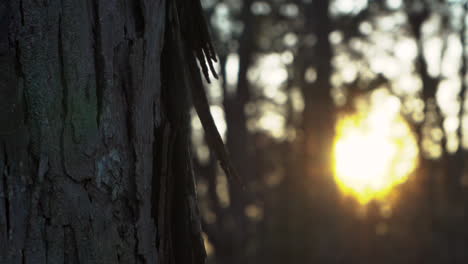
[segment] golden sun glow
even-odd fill
[[[357,113],[345,116],[339,119],[336,126],[336,135],[334,147],[334,161],[335,179],[339,187],[344,193],[353,195],[361,204],[365,204],[374,199],[383,200],[389,195],[393,187],[406,181],[417,166],[418,149],[417,142],[413,133],[404,119],[400,116],[400,102],[396,97],[389,95],[386,90],[376,90],[367,101],[361,98],[357,106]]]

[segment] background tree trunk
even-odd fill
[[[12,1],[8,0],[0,2],[0,263],[203,263],[205,258],[198,213],[188,140],[188,88],[176,82],[183,72],[177,72],[177,57],[173,48],[175,42],[166,29],[166,1],[101,0],[91,1],[57,0],[39,1],[28,0]]]

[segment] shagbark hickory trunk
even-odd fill
[[[168,30],[171,26],[167,14],[170,0],[81,0],[7,0],[0,3],[0,263],[203,263],[205,258],[198,213],[188,140],[188,119],[189,95],[187,85],[181,85],[178,80],[186,73],[178,68],[181,59],[174,49],[178,43]]]

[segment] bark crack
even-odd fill
[[[60,70],[61,83],[63,87],[63,96],[62,105],[64,113],[65,118],[66,117],[68,112],[67,101],[68,89],[66,81],[65,67],[64,58],[65,54],[63,50],[62,23],[62,16],[60,13],[58,20],[58,46]]]
[[[7,237],[10,231],[10,205],[9,198],[8,177],[8,160],[6,148],[5,143],[3,147],[4,155],[4,161],[5,165],[4,166],[4,171],[0,172],[2,174],[3,178],[3,187],[4,197],[5,215],[6,225],[7,235]]]
[[[15,42],[15,53],[16,57],[15,62],[16,73],[18,77],[20,77],[24,76],[22,69],[21,59],[20,46],[19,42],[17,39]]]
[[[144,263],[146,262],[144,256],[140,253],[138,249],[139,247],[139,242],[140,244],[138,233],[138,228],[135,224],[134,229],[135,245],[134,249],[135,263],[140,263],[138,262]]]
[[[144,4],[139,1],[135,1],[136,8],[135,13],[135,31],[137,38],[142,38],[144,34],[145,30],[145,11],[143,7],[141,6]]]
[[[20,15],[21,25],[24,26],[25,24],[24,15],[23,0],[20,0],[19,3],[19,7]]]
[[[99,128],[100,118],[102,112],[102,108],[103,92],[105,84],[105,73],[101,74],[99,73],[99,69],[104,69],[105,65],[105,60],[103,52],[103,46],[101,34],[102,34],[102,29],[101,20],[99,14],[99,1],[93,1],[94,16],[95,22],[94,20],[95,25],[94,36],[94,58],[96,89],[97,108],[96,121]]]
[[[60,73],[60,80],[62,87],[62,107],[63,111],[62,116],[63,114],[62,120],[64,120],[62,129],[60,137],[61,137],[60,144],[60,149],[61,161],[64,173],[71,179],[74,180],[68,172],[66,167],[65,154],[65,136],[66,132],[65,132],[67,125],[68,108],[67,104],[68,98],[68,88],[66,80],[65,66],[64,57],[65,54],[63,49],[62,14],[60,13],[58,17],[58,50]]]

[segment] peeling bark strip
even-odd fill
[[[168,33],[168,4],[175,0],[5,0],[0,2],[0,263],[16,264],[95,263],[204,263],[205,255],[201,233],[190,153],[188,112],[190,104],[189,83],[181,81],[187,73],[180,66],[184,62],[178,55],[182,50],[182,42]],[[205,23],[199,24],[197,19],[197,29],[205,33],[199,37],[190,35],[190,42],[198,49],[197,58],[203,55],[207,64],[203,72],[212,67],[211,60],[215,58],[213,47],[205,41],[208,31]],[[192,17],[202,17],[200,3],[195,0],[198,9],[186,10],[187,21]]]
[[[214,150],[222,168],[230,180],[236,179],[239,185],[245,188],[241,180],[235,171],[228,154],[227,150],[217,129],[213,118],[210,111],[208,101],[199,72],[199,67],[208,82],[210,82],[210,72],[215,78],[219,78],[212,63],[217,61],[216,56],[201,5],[199,1],[193,1],[189,3],[180,0],[176,0],[174,4],[169,6],[169,23],[174,34],[175,42],[183,43],[178,50],[178,55],[181,61],[181,65],[186,65],[188,71],[185,75],[185,85],[191,87],[191,93],[194,106],[207,136],[209,146]],[[197,59],[199,63],[197,67]]]

